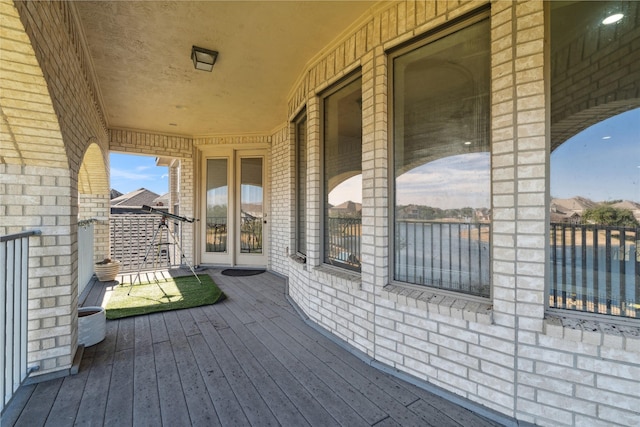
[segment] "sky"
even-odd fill
[[[168,168],[155,166],[155,157],[148,156],[128,155],[116,153],[110,153],[110,188],[114,189],[124,194],[141,188],[145,188],[159,195],[162,195],[168,192]]]
[[[585,197],[595,201],[603,201],[620,199],[640,202],[640,107],[604,121],[590,127],[568,140],[551,154],[551,196],[558,198]],[[398,204],[426,204],[440,208],[489,207],[487,187],[489,181],[488,166],[488,154],[478,153],[474,155],[456,156],[429,163],[407,172],[397,179]],[[111,188],[126,193],[143,187],[159,195],[168,193],[168,168],[155,166],[155,157],[111,153],[110,157],[111,169]],[[329,196],[329,203],[336,205],[348,200],[361,202],[361,174],[335,188]]]
[[[594,201],[625,200],[640,202],[640,107],[602,121],[588,128],[566,141],[551,154],[551,196],[557,198],[585,197]]]

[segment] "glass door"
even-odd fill
[[[267,235],[266,231],[267,217],[265,205],[265,150],[240,151],[234,150],[223,157],[205,158],[203,162],[204,199],[202,217],[207,218],[201,228],[204,232],[202,250],[202,263],[220,265],[265,267],[267,262],[265,244]]]
[[[264,206],[264,158],[260,156],[240,154],[237,161],[238,188],[236,190],[238,195],[237,226],[237,265],[250,265],[255,266],[266,265],[266,259],[264,248],[266,217]]]
[[[206,159],[205,168],[206,172],[205,203],[205,233],[203,262],[221,264],[231,264],[228,234],[229,217],[230,195],[228,190],[229,186],[228,158],[218,158],[216,159]]]

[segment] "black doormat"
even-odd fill
[[[226,269],[222,271],[222,274],[228,276],[251,276],[263,273],[267,270],[259,269]]]

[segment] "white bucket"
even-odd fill
[[[78,309],[78,344],[87,347],[91,346],[100,342],[106,337],[106,312],[104,308],[97,306],[90,306],[88,307],[82,307]]]

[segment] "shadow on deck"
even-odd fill
[[[300,426],[494,426],[501,425],[369,365],[306,323],[286,300],[284,279],[270,273],[247,277],[230,277],[221,275],[219,269],[206,270],[229,298],[215,305],[108,321],[106,340],[85,350],[78,374],[21,387],[2,417],[2,426],[68,426],[72,425],[147,426],[261,426],[265,425]],[[84,305],[101,305],[110,285],[97,282],[85,296]]]

